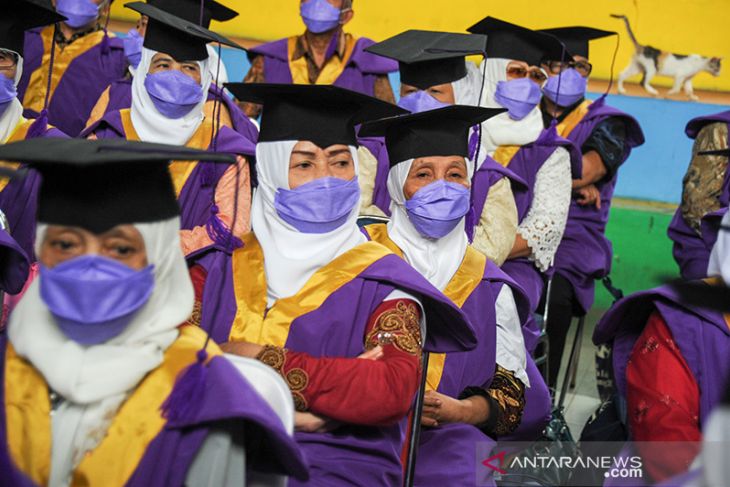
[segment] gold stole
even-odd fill
[[[520,149],[522,147],[518,145],[504,145],[497,148],[492,157],[495,161],[504,167],[508,167],[511,161]]]
[[[592,101],[588,100],[585,100],[576,108],[560,123],[556,127],[558,135],[564,138],[567,138],[573,130],[582,120],[587,114]]]
[[[43,108],[47,85],[52,43],[54,39],[54,26],[50,26],[43,29],[40,34],[43,45],[43,54],[40,66],[31,74],[27,90],[22,101],[25,108],[40,112]],[[74,41],[62,50],[57,47],[54,54],[54,60],[51,77],[49,100],[51,100],[55,91],[67,69],[74,60],[102,42],[104,35],[104,31],[98,31],[86,35]],[[109,37],[115,37],[111,33]]]
[[[180,193],[197,165],[197,162],[173,161],[169,166],[169,170],[172,178],[176,194],[179,198]],[[213,129],[213,125],[211,119],[205,118],[198,128],[184,146],[189,148],[203,150],[207,149],[210,145]],[[119,112],[127,140],[135,141],[139,141],[140,139],[132,123],[130,109],[124,109]]]
[[[331,85],[335,83],[346,67],[352,55],[357,39],[354,35],[345,35],[346,43],[345,52],[341,60],[336,54],[326,61],[315,83],[317,85]],[[288,38],[288,57],[290,70],[294,84],[310,84],[306,56],[303,56],[296,60],[292,60],[297,41],[297,36]]]
[[[250,232],[243,237],[244,246],[233,253],[232,258],[234,289],[237,305],[237,310],[230,334],[230,341],[246,341],[262,345],[266,344],[283,347],[287,340],[292,322],[298,318],[319,308],[328,297],[363,272],[370,265],[391,253],[383,246],[374,242],[367,242],[350,250],[316,271],[295,295],[277,300],[267,313],[267,298],[263,251],[254,234]]]
[[[28,120],[22,117],[20,121],[5,143],[10,143],[25,140],[28,131],[34,120]],[[19,163],[15,163],[0,161],[0,167],[12,169],[17,169],[20,165]],[[2,192],[10,181],[10,178],[0,178],[0,192]]]
[[[90,485],[119,486],[125,485],[140,463],[149,445],[162,430],[166,421],[161,415],[161,406],[172,391],[178,374],[196,361],[196,354],[206,342],[206,333],[194,326],[181,326],[179,338],[166,350],[162,364],[148,374],[121,406],[112,421],[105,437],[97,447],[86,455],[73,473],[71,486]],[[38,371],[28,362],[17,355],[9,343],[5,355],[5,401],[7,437],[10,454],[15,465],[38,485],[47,485],[50,473],[51,451],[51,411],[48,386]],[[222,354],[220,348],[210,341],[206,350],[210,357]]]
[[[487,262],[486,257],[479,252],[468,246],[462,263],[444,290],[442,292],[460,308],[481,282]],[[436,390],[440,383],[445,366],[446,354],[429,353],[426,390]],[[365,227],[368,234],[374,240],[394,251],[398,255],[403,258],[403,253],[390,238],[387,233],[387,226],[383,224],[375,224]]]

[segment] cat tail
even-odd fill
[[[631,28],[628,18],[624,15],[614,14],[610,14],[610,16],[617,19],[621,19],[624,21],[628,34],[634,45],[637,51],[641,46],[634,34]]]

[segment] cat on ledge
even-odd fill
[[[656,75],[675,78],[673,86],[667,94],[672,95],[678,94],[683,88],[685,95],[691,100],[696,101],[700,99],[694,92],[692,82],[693,78],[702,71],[707,72],[714,76],[720,76],[722,58],[701,56],[697,54],[683,55],[672,53],[639,43],[632,30],[628,19],[625,15],[611,14],[612,18],[623,19],[629,36],[635,47],[635,51],[628,66],[623,70],[618,79],[618,92],[625,95],[624,80],[638,74],[643,74],[641,84],[648,93],[654,96],[659,96],[658,91],[649,83]]]

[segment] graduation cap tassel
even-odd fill
[[[469,142],[469,154],[474,166],[474,174],[472,175],[471,186],[473,187],[476,180],[476,176],[479,166],[478,162],[481,155],[480,153],[482,145],[483,132],[482,123],[479,123],[476,130],[472,132]],[[470,243],[473,241],[475,228],[481,215],[476,215],[474,204],[474,192],[470,191],[470,209],[465,218],[465,229]],[[486,66],[487,58],[482,60],[482,76],[480,88],[477,100],[477,106],[481,106],[486,79]]]
[[[103,54],[107,55],[110,51],[110,43],[108,33],[108,27],[110,20],[111,10],[108,11],[104,24],[104,36],[102,40],[101,47]],[[109,0],[110,9],[111,9],[111,4],[114,0]]]
[[[196,403],[195,399],[204,396],[208,369],[207,362],[208,358],[208,354],[206,350],[210,339],[210,335],[208,335],[203,348],[196,353],[196,361],[180,373],[176,380],[173,390],[161,406],[162,416],[170,422],[174,423],[187,420],[196,412],[194,406]]]
[[[53,40],[51,43],[51,48],[47,81],[46,90],[43,107],[37,119],[32,123],[27,132],[26,138],[30,139],[39,137],[45,135],[48,129],[48,107],[50,95],[53,69],[56,48],[55,37],[58,30],[58,24],[55,24],[54,31]]]
[[[408,441],[407,462],[404,477],[404,487],[412,487],[414,484],[418,449],[420,441],[421,421],[426,386],[429,357],[429,353],[424,351],[422,354],[422,368],[419,389],[417,394],[410,426],[410,433]]]
[[[618,52],[620,45],[620,36],[616,35],[616,41],[611,63],[609,81],[607,88],[605,92],[600,99],[604,100],[610,92],[613,85],[614,79],[614,74],[615,64],[617,57]]]

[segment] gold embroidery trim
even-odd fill
[[[420,319],[419,308],[412,302],[399,300],[394,308],[384,311],[378,316],[374,327],[367,336],[365,342],[367,351],[379,345],[393,345],[400,350],[413,355],[419,354],[422,346],[421,340]]]
[[[286,360],[287,350],[282,348],[266,344],[256,357],[256,359],[277,371],[285,380],[291,392],[295,407],[297,411],[303,412],[308,410],[308,403],[304,397],[303,392],[309,384],[309,377],[305,370],[298,368],[293,368],[288,371],[283,370]]]

